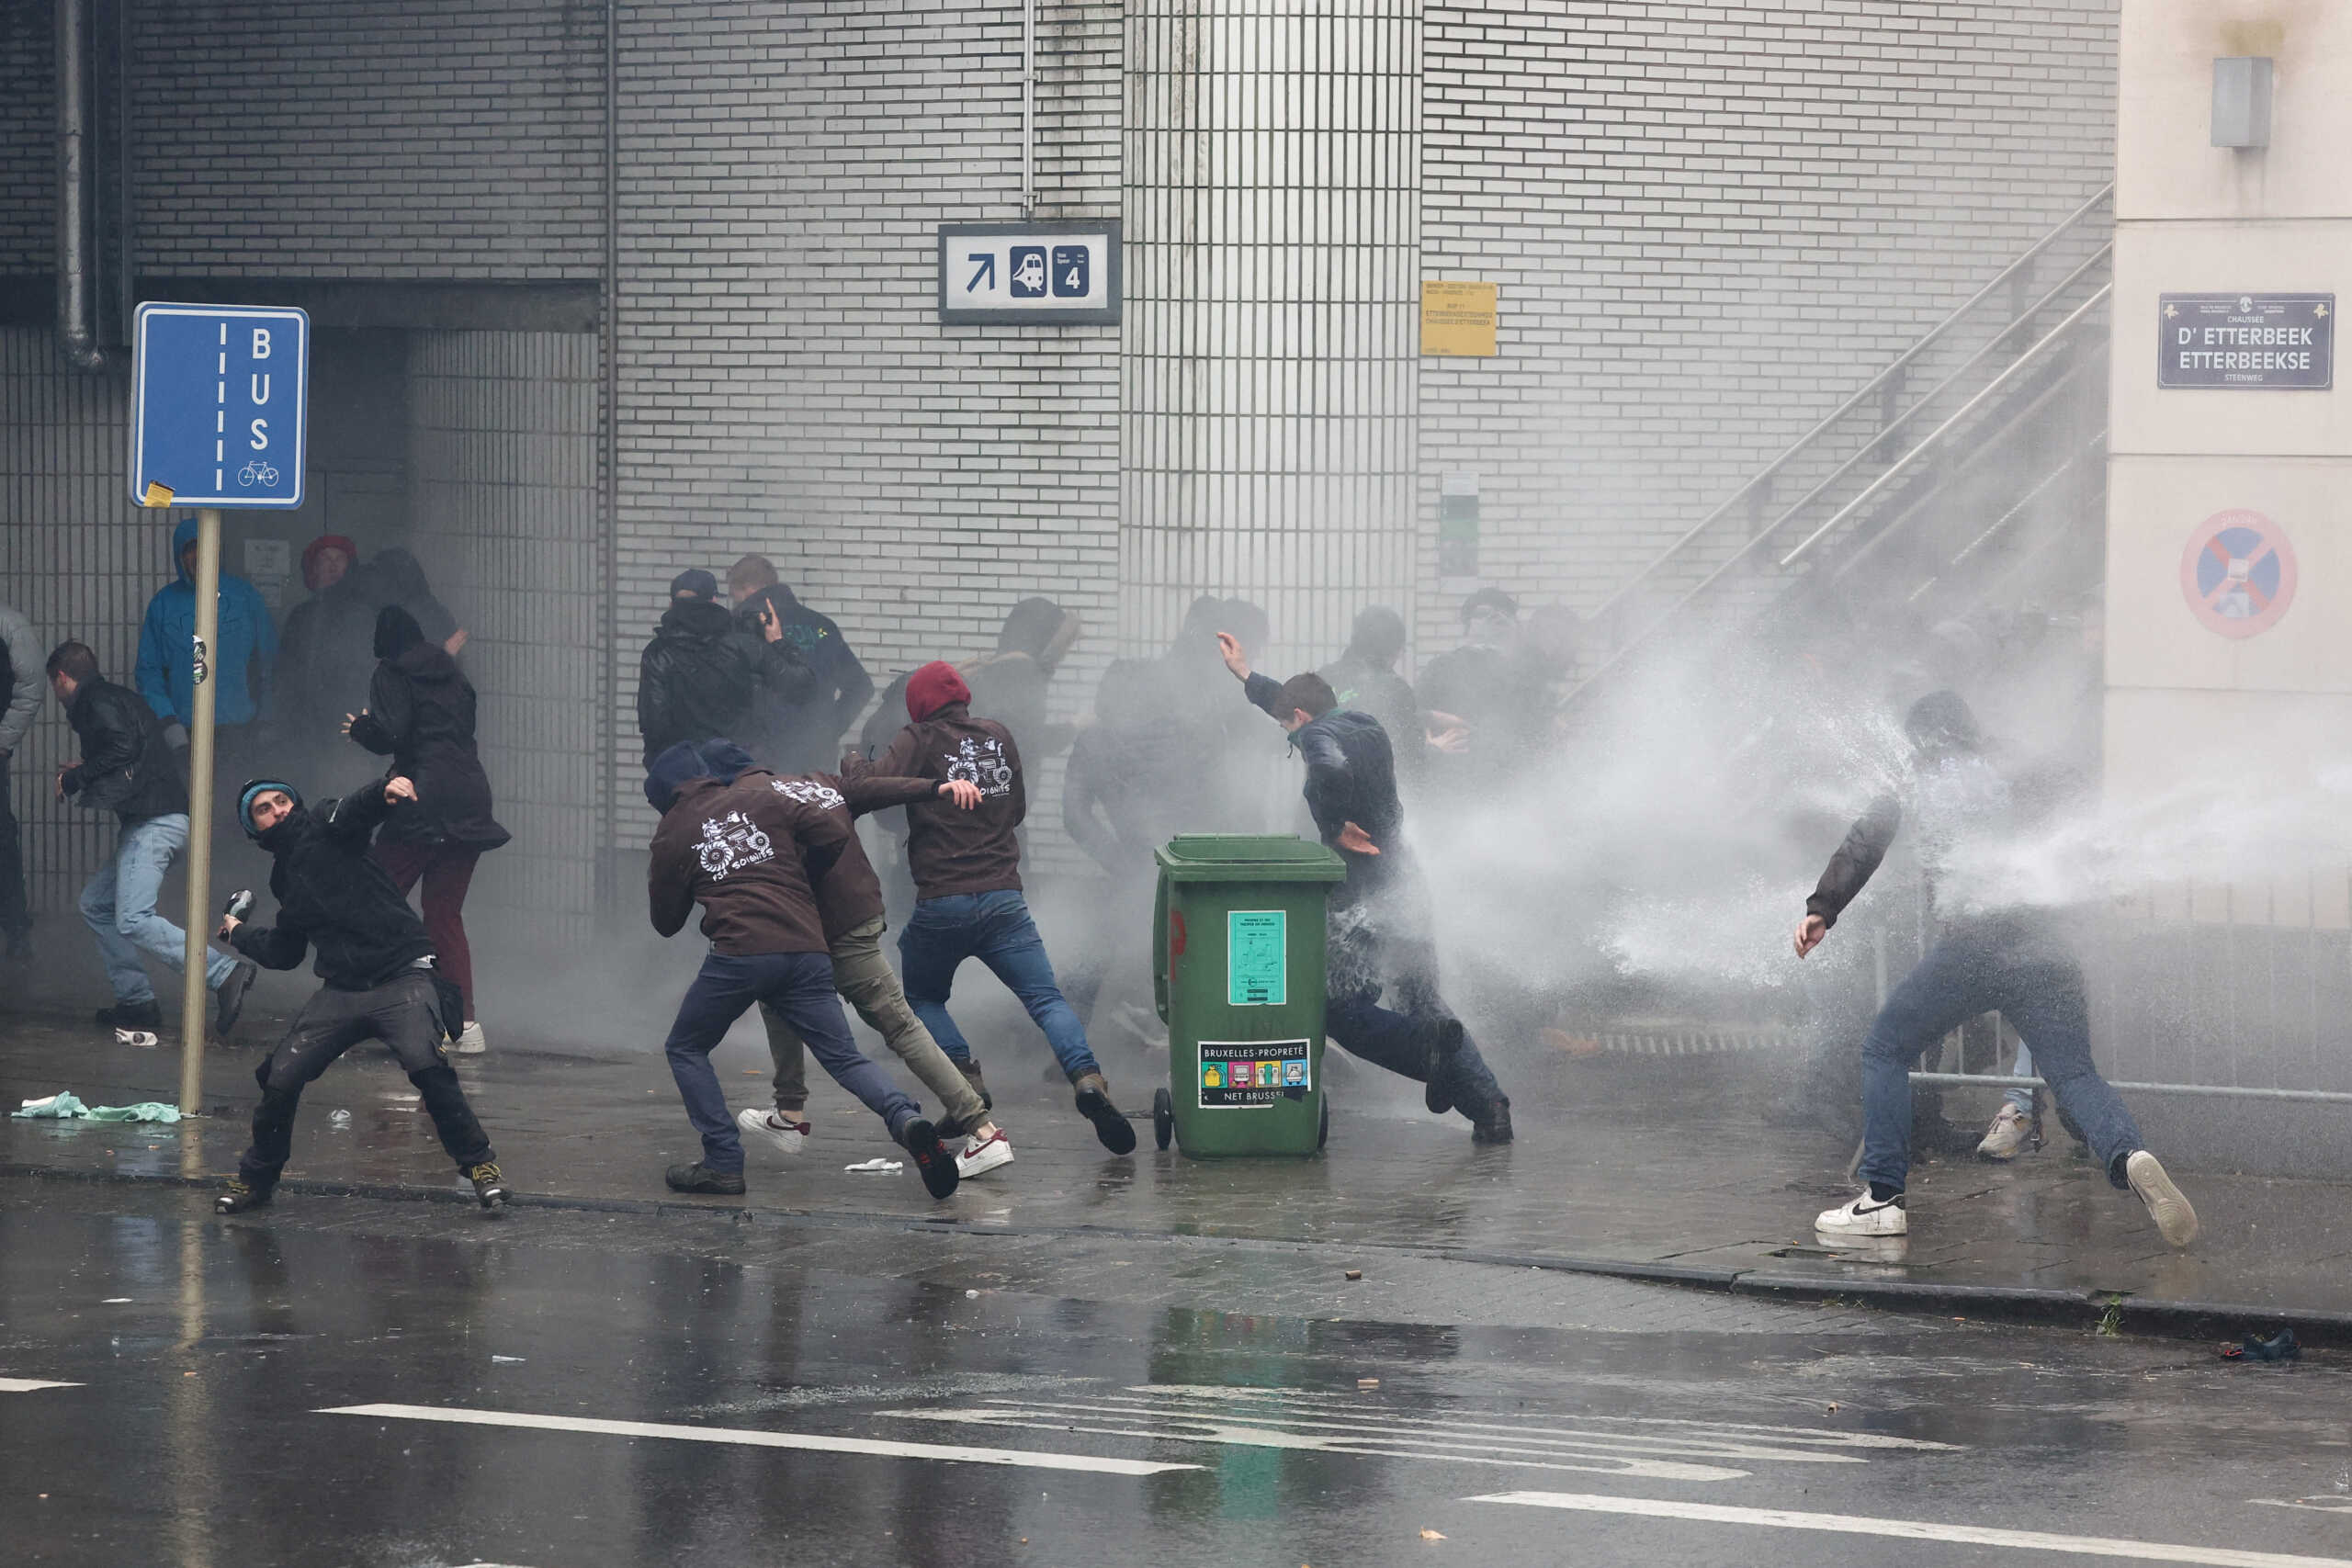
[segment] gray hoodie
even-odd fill
[[[6,705],[0,713],[0,753],[13,753],[21,744],[46,695],[46,654],[37,647],[31,624],[10,605],[0,602],[0,645],[5,645],[7,663],[14,675],[8,691],[0,694]]]

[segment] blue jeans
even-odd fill
[[[708,1056],[734,1022],[756,1003],[768,1003],[786,1019],[834,1080],[883,1119],[894,1141],[921,1112],[916,1102],[897,1088],[884,1069],[858,1051],[848,1031],[834,986],[831,960],[825,952],[730,956],[712,952],[682,1001],[664,1049],[688,1115],[703,1142],[705,1167],[716,1171],[741,1172],[745,1159],[734,1121]]]
[[[1870,1028],[1863,1049],[1864,1153],[1857,1172],[1862,1179],[1900,1190],[1905,1186],[1909,1161],[1912,1102],[1907,1075],[1924,1053],[1970,1017],[1999,1010],[2024,1038],[2062,1113],[2070,1118],[2119,1189],[2124,1156],[2143,1146],[2141,1132],[2123,1103],[2092,1065],[2083,974],[2074,957],[2052,934],[2030,919],[1996,916],[1957,924],[1938,941],[1889,998]]]
[[[2035,1077],[2034,1060],[2030,1045],[2021,1040],[2013,1070],[2013,1077]],[[2014,1087],[2004,1096],[2007,1101],[2027,1114],[2031,1114],[2034,1090]]]
[[[979,958],[1022,1002],[1045,1035],[1062,1070],[1072,1082],[1101,1070],[1088,1044],[1082,1024],[1058,987],[1049,959],[1020,890],[1009,889],[921,900],[899,940],[906,998],[941,1048],[960,1066],[972,1063],[972,1050],[945,1009],[955,975],[966,958]]]
[[[79,910],[91,928],[118,1003],[138,1005],[155,1001],[155,992],[139,957],[141,950],[158,959],[177,975],[185,965],[185,931],[156,910],[159,890],[172,862],[188,842],[189,820],[185,812],[144,818],[123,827],[115,852],[92,875],[80,895]],[[236,960],[216,950],[207,949],[206,988],[216,990],[233,970]]]

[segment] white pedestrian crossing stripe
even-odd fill
[[[1858,1516],[1723,1506],[1676,1500],[1542,1492],[1515,1492],[1470,1497],[1464,1500],[1720,1524],[1839,1533],[2228,1568],[2352,1568],[2352,1559],[2316,1557],[2255,1551]]]
[[[937,1461],[1135,1476],[1203,1468],[1192,1463],[1140,1461],[1058,1452],[899,1442],[821,1434],[716,1427],[399,1404],[374,1404],[323,1409],[315,1413],[418,1421],[760,1447],[834,1453]]]
[[[1186,1443],[1205,1443],[1687,1481],[1725,1481],[1750,1475],[1747,1464],[1864,1464],[1866,1450],[1956,1450],[1950,1445],[1889,1437],[1748,1425],[1578,1415],[1553,1419],[1483,1420],[1398,1413],[1356,1396],[1289,1389],[1253,1389],[1188,1385],[1147,1385],[1090,1396],[1043,1401],[996,1397],[953,1408],[888,1410],[883,1416],[972,1427],[1000,1427]]]

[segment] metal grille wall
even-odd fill
[[[1271,0],[1133,0],[1126,16],[1125,312],[1122,368],[1121,632],[1129,653],[1164,647],[1196,593],[1235,594],[1264,604],[1274,625],[1267,667],[1283,671],[1335,655],[1357,610],[1375,601],[1412,613],[1421,97],[1419,0],[1285,5]]]
[[[128,375],[74,373],[57,358],[52,333],[42,328],[0,328],[0,594],[28,617],[43,649],[72,637],[91,646],[106,676],[129,684],[133,675],[139,628],[149,597],[168,579],[168,536],[182,512],[146,513],[130,503],[123,477],[127,450]],[[82,882],[110,850],[117,826],[112,816],[53,802],[49,784],[58,767],[79,753],[62,713],[51,699],[11,763],[9,782],[20,823],[31,898],[37,914],[71,913]]]
[[[470,904],[529,915],[511,930],[552,948],[587,939],[593,924],[597,827],[598,708],[594,647],[600,591],[597,566],[597,344],[593,335],[509,332],[416,332],[410,339],[411,459],[417,548],[438,592],[471,635],[463,660],[480,696],[480,745],[501,820],[514,836],[512,845],[482,860]]]

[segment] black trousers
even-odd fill
[[[289,1154],[293,1124],[303,1089],[349,1049],[371,1038],[384,1042],[418,1089],[445,1149],[462,1171],[496,1156],[443,1051],[443,1037],[430,971],[413,970],[366,992],[322,987],[303,1008],[277,1048],[254,1074],[263,1092],[253,1117],[253,1145],[240,1161],[240,1175],[248,1184],[265,1188],[275,1184]]]
[[[19,826],[13,810],[9,775],[12,758],[0,755],[0,937],[18,937],[29,931],[31,924],[23,870]]]

